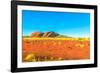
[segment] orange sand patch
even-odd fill
[[[37,62],[38,61],[47,61],[51,60],[49,61],[57,60],[55,61],[60,60],[74,60],[85,59],[89,59],[90,57],[90,43],[89,45],[90,41],[89,40],[85,40],[83,39],[82,41],[74,39],[73,40],[69,39],[63,39],[62,41],[62,38],[56,40],[56,38],[52,39],[24,39],[23,37],[22,44],[23,42],[22,46],[23,48],[22,50],[23,62],[28,62],[33,61]]]

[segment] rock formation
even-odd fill
[[[52,32],[47,32],[43,33],[41,32],[33,32],[31,35],[31,37],[55,37],[59,35],[58,33]]]
[[[31,37],[42,37],[44,33],[40,32],[33,32],[31,35]]]

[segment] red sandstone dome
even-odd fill
[[[41,32],[33,32],[31,35],[31,37],[55,37],[59,35],[58,33],[52,32],[47,32],[43,33]]]

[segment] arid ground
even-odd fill
[[[23,42],[22,47],[23,47],[22,50],[22,58],[23,62],[31,62],[46,61],[57,61],[61,60],[59,61],[64,60],[76,60],[85,59],[89,59],[90,57],[90,43],[89,39],[85,38],[80,38],[82,39],[76,38],[38,38],[24,37],[22,40],[22,44]]]

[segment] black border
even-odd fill
[[[87,5],[73,4],[56,3],[39,2],[27,1],[11,1],[11,72],[19,72],[32,71],[36,71],[51,70],[66,69],[82,68],[97,67],[97,6],[95,5]],[[94,49],[95,47],[94,54],[94,64],[87,64],[73,65],[69,65],[55,66],[38,67],[34,67],[22,68],[17,68],[17,6],[19,5],[25,5],[36,6],[40,6],[53,7],[57,7],[68,8],[72,8],[87,9],[93,9],[94,11]]]

